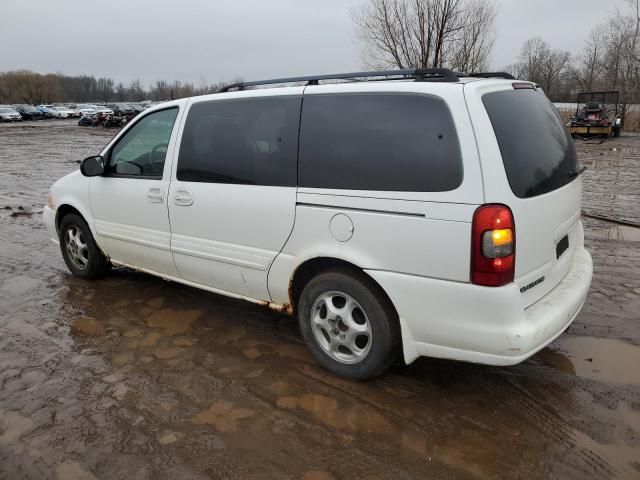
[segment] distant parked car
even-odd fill
[[[24,120],[40,120],[45,118],[43,113],[41,111],[30,105],[20,105],[15,108],[21,115]]]
[[[55,114],[53,110],[52,111],[53,106],[51,105],[39,105],[35,107],[37,109],[43,113],[44,118],[54,118]]]
[[[78,110],[78,106],[74,104],[67,104],[63,106],[72,112],[71,117],[80,118],[83,114]]]
[[[132,107],[132,106],[126,103],[118,102],[120,103],[108,104],[107,107],[112,109],[115,115],[120,116],[124,116],[131,115],[137,113]]]
[[[114,115],[114,111],[111,109],[103,105],[92,105],[95,110],[99,113],[102,113],[108,115]]]
[[[54,118],[60,118],[62,119],[71,118],[75,116],[75,112],[66,107],[62,106],[54,106],[49,109],[53,112]]]
[[[12,108],[8,107],[0,107],[0,121],[5,122],[9,122],[22,121],[22,117],[19,112]]]
[[[138,103],[131,103],[129,104],[136,114],[143,112],[148,107]]]
[[[78,122],[78,126],[92,126],[93,124],[93,118],[87,115],[83,115]]]
[[[98,112],[97,111],[94,107],[93,105],[83,104],[79,104],[76,109],[80,112],[81,116],[86,116],[91,117],[95,116]]]

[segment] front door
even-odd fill
[[[183,279],[228,292],[259,299],[271,300],[267,289],[267,273],[272,262],[284,245],[293,227],[295,213],[298,134],[302,87],[286,89],[288,94],[254,97],[247,92],[239,98],[197,101],[190,106],[181,138],[180,151],[169,193],[169,210],[172,229],[172,249],[176,265]]]
[[[167,197],[169,186],[173,147],[176,135],[172,134],[179,108],[175,107],[150,113],[138,120],[105,153],[105,175],[90,179],[90,201],[99,243],[113,261],[161,274],[178,276],[170,250],[170,229],[167,206]]]

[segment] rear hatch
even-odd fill
[[[540,299],[562,280],[570,268],[575,250],[583,246],[583,233],[580,218],[582,184],[578,170],[574,143],[557,111],[541,90],[534,88],[533,84],[520,82],[490,81],[484,86],[466,85],[465,92],[476,131],[483,170],[486,203],[505,203],[511,210],[515,220],[516,247],[515,281],[522,293],[523,303],[525,307]]]

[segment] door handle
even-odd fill
[[[194,201],[194,197],[192,192],[188,190],[184,189],[176,189],[174,197],[174,204],[181,206],[187,206],[192,205]]]
[[[161,188],[150,188],[147,193],[147,198],[150,202],[155,203],[163,203],[163,193]]]

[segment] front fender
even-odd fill
[[[95,230],[95,223],[91,208],[89,193],[90,183],[90,179],[82,175],[79,171],[75,171],[56,181],[51,188],[51,192],[54,204],[56,229],[60,221],[59,214],[61,207],[68,206],[78,211],[87,223],[89,227],[94,239],[101,250],[103,249],[99,242],[97,234]]]

